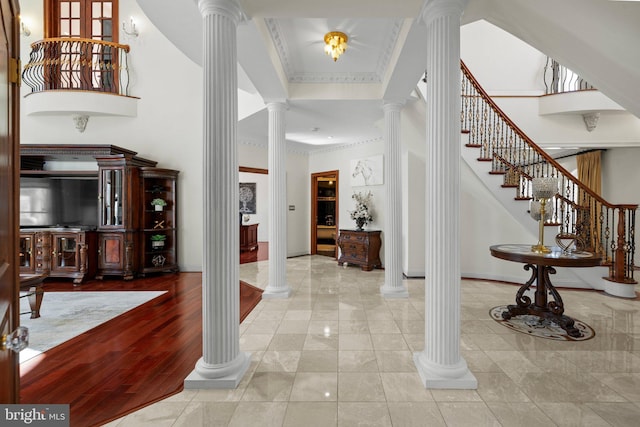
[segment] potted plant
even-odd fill
[[[150,237],[151,242],[151,246],[154,250],[163,248],[165,243],[166,237],[168,236],[160,234],[155,234]]]
[[[156,198],[152,200],[151,203],[154,207],[156,211],[162,211],[163,209],[163,207],[167,205],[166,201],[160,198]]]

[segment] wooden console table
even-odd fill
[[[349,263],[361,266],[362,271],[371,271],[373,268],[382,266],[379,255],[381,244],[380,236],[382,231],[376,230],[361,230],[363,231],[354,230],[340,229],[338,244],[341,251],[341,255],[338,261],[338,265],[349,264]]]
[[[565,253],[559,248],[552,248],[552,252],[545,254],[531,252],[531,245],[513,244],[503,244],[490,247],[492,256],[509,261],[525,263],[524,270],[532,270],[532,274],[529,280],[518,289],[516,296],[516,305],[508,305],[508,310],[502,313],[503,319],[509,319],[514,316],[526,314],[533,315],[552,321],[566,331],[569,336],[576,338],[582,336],[581,332],[574,326],[574,319],[564,315],[564,305],[559,293],[550,280],[549,275],[557,273],[554,267],[591,267],[601,265],[601,256],[588,252],[581,252]],[[535,282],[536,286],[534,301],[524,294]],[[548,301],[548,293],[553,297],[553,301]]]
[[[20,289],[28,292],[20,297],[27,297],[31,309],[30,314],[31,314],[30,318],[40,318],[40,309],[42,302],[44,291],[42,285],[45,276],[40,274],[26,275],[20,274]]]
[[[258,223],[253,224],[243,225],[240,226],[240,252],[251,251],[255,250],[258,246]]]

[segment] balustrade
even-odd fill
[[[30,62],[25,65],[22,75],[23,80],[27,86],[31,87],[32,93],[53,90],[73,90],[96,91],[128,96],[129,75],[128,70],[128,58],[129,46],[100,40],[77,38],[50,38],[35,42],[31,45]]]
[[[554,214],[545,223],[559,227],[559,234],[575,236],[578,247],[602,256],[603,264],[609,266],[609,280],[624,283],[634,283],[635,215],[638,204],[611,204],[583,184],[547,153],[538,146],[516,126],[485,92],[469,71],[462,62],[462,98],[461,129],[469,133],[469,145],[480,148],[480,160],[491,161],[493,173],[505,174],[506,185],[516,187],[516,199],[532,199],[532,178],[551,176],[557,177],[559,182],[559,192],[550,202],[554,207]]]

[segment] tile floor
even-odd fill
[[[240,350],[252,352],[253,361],[239,388],[232,390],[188,390],[110,423],[108,427],[147,426],[261,426],[474,426],[640,426],[640,300],[619,299],[591,291],[561,290],[568,314],[585,322],[596,330],[595,339],[579,342],[562,342],[532,337],[509,329],[490,319],[489,310],[495,306],[513,303],[517,286],[474,280],[462,280],[462,319],[461,352],[479,383],[477,390],[427,390],[422,386],[412,360],[412,353],[424,349],[424,280],[407,280],[410,299],[384,300],[378,291],[384,280],[384,271],[361,272],[357,267],[340,268],[331,258],[312,256],[289,259],[288,280],[294,291],[291,298],[284,300],[263,300],[241,325]],[[240,279],[264,288],[268,278],[267,261],[240,265]]]

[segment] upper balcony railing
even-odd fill
[[[596,89],[590,84],[576,73],[552,59],[548,57],[544,69],[544,75],[545,95],[562,93]]]
[[[77,38],[49,38],[31,44],[30,62],[24,66],[22,78],[26,85],[32,88],[32,93],[56,90],[74,90],[100,92],[129,96],[129,89],[128,58],[129,46],[100,40]]]

